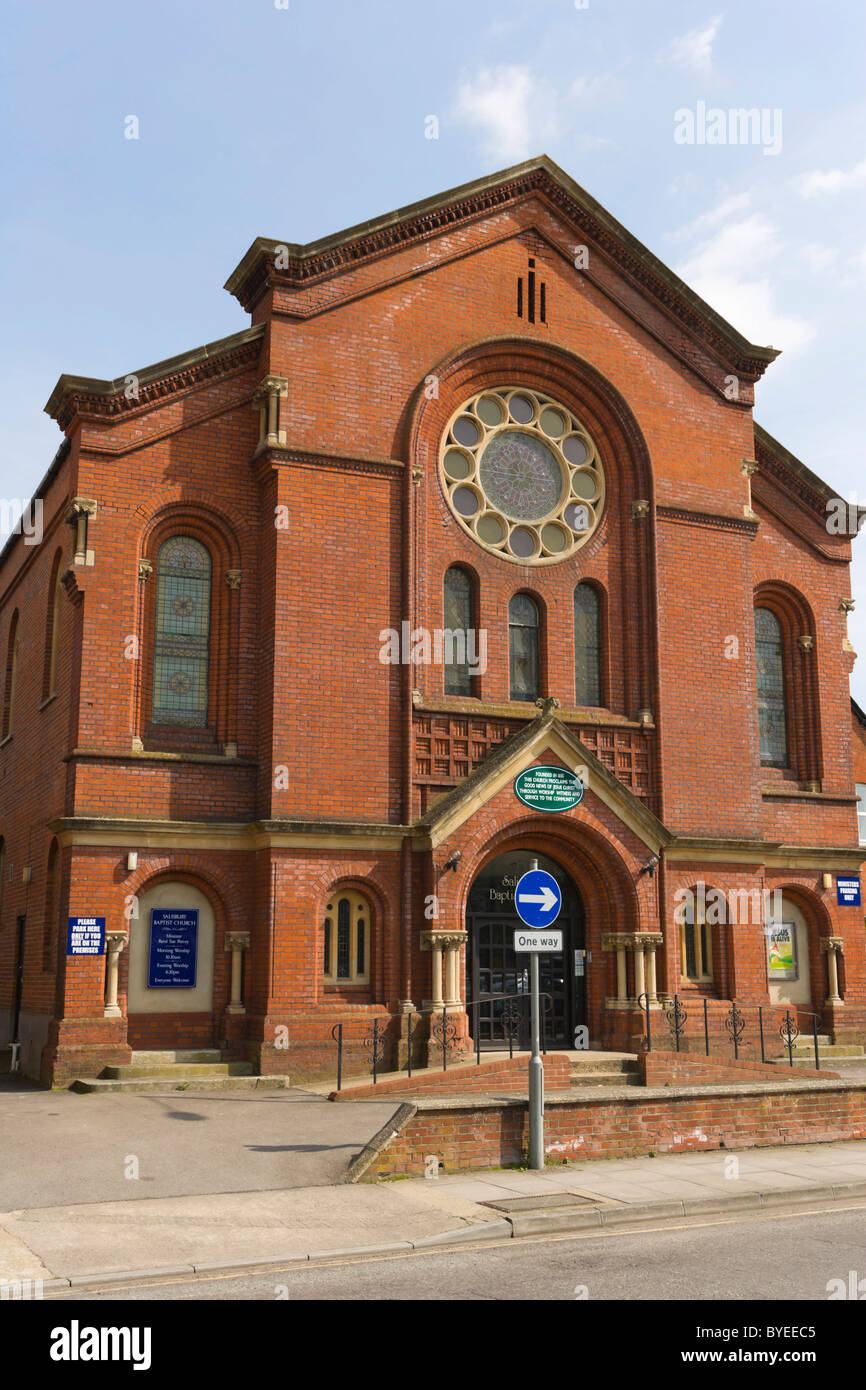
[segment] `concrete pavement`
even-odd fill
[[[58,1279],[62,1287],[127,1281],[157,1270],[185,1274],[205,1269],[305,1263],[361,1252],[408,1251],[437,1245],[495,1243],[517,1237],[570,1231],[601,1234],[630,1226],[697,1223],[715,1214],[846,1208],[866,1204],[866,1144],[859,1142],[677,1155],[549,1166],[542,1174],[510,1170],[379,1183],[118,1201],[22,1209],[0,1213],[0,1277]]]

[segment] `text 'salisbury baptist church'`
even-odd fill
[[[113,381],[61,376],[46,407],[66,436],[41,486],[44,540],[12,536],[0,561],[0,656],[5,663],[1,770],[0,1044],[16,1038],[22,1071],[58,1085],[129,1061],[134,1050],[213,1049],[264,1074],[332,1075],[335,1023],[344,1022],[348,1069],[367,1066],[362,1037],[376,1019],[388,1040],[384,1065],[405,1064],[409,1023],[421,1063],[433,1018],[447,1008],[457,1037],[503,1046],[503,997],[525,991],[525,960],[513,953],[514,884],[534,858],[558,880],[565,951],[543,962],[548,1047],[573,1047],[578,1028],[594,1047],[635,1048],[644,1026],[638,998],[659,1011],[676,992],[703,1044],[703,1011],[720,1034],[728,1002],[797,1007],[840,1042],[866,1040],[866,967],[862,907],[839,901],[838,880],[860,872],[849,696],[850,530],[827,525],[834,491],[753,421],[753,388],[777,353],[743,338],[545,156],[307,246],[257,239],[226,283],[252,320],[243,331]],[[552,810],[514,785],[533,766],[576,771],[585,789],[578,803]]]

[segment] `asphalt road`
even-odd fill
[[[841,1278],[848,1287],[852,1269],[866,1282],[866,1206],[856,1209],[809,1214],[773,1215],[625,1234],[516,1240],[500,1245],[341,1263],[262,1274],[227,1275],[218,1279],[181,1278],[99,1293],[92,1291],[63,1295],[60,1301],[242,1300],[467,1301],[755,1300],[773,1302],[828,1301],[828,1281]],[[786,1311],[783,1321],[800,1321]]]
[[[395,1102],[359,1102],[338,1105],[301,1090],[201,1093],[168,1090],[164,1093],[84,1095],[63,1091],[51,1092],[7,1081],[0,1091],[0,1210],[122,1200],[329,1185],[339,1181],[348,1163],[397,1109]]]

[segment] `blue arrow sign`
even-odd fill
[[[515,889],[515,907],[520,918],[528,927],[541,928],[549,926],[555,921],[560,911],[562,903],[561,891],[556,881],[550,873],[542,870],[530,870],[521,877]]]

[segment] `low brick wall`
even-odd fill
[[[780,1085],[719,1086],[712,1089],[683,1088],[675,1093],[659,1089],[624,1088],[615,1096],[549,1096],[545,1108],[545,1152],[549,1162],[724,1149],[730,1150],[866,1138],[866,1085],[821,1080]],[[444,1173],[518,1164],[526,1160],[528,1141],[527,1102],[520,1100],[496,1100],[472,1097],[423,1101],[403,1107],[349,1168],[348,1180],[403,1174],[422,1175],[431,1156],[437,1156]]]
[[[434,1097],[456,1096],[469,1094],[484,1095],[504,1091],[528,1091],[528,1058],[524,1055],[517,1058],[463,1065],[446,1071],[427,1072],[413,1076],[393,1076],[375,1084],[351,1087],[332,1092],[329,1099],[337,1101],[374,1099],[390,1095]],[[545,1089],[549,1091],[569,1089],[571,1064],[567,1055],[550,1053],[543,1057]]]
[[[637,1055],[642,1083],[647,1086],[716,1084],[729,1081],[763,1080],[772,1083],[788,1083],[791,1079],[791,1068],[742,1059],[722,1059],[680,1052],[655,1050]],[[806,1079],[839,1080],[839,1074],[831,1071],[810,1069],[805,1077],[802,1071],[797,1073]]]

